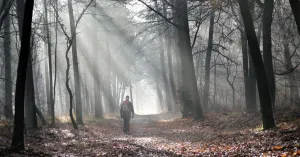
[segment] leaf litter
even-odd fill
[[[277,128],[265,131],[261,129],[260,114],[232,113],[222,114],[207,114],[204,120],[194,121],[191,119],[183,119],[179,118],[178,114],[171,113],[158,115],[136,116],[131,123],[131,134],[124,134],[122,131],[122,121],[119,119],[109,119],[86,123],[77,130],[72,129],[71,124],[63,124],[55,128],[51,128],[45,127],[28,133],[25,138],[26,150],[22,152],[14,153],[6,149],[9,145],[11,136],[7,135],[7,131],[3,132],[3,128],[0,129],[0,147],[0,156],[53,156],[57,157],[102,156],[187,156],[279,156],[283,157],[294,156],[300,156],[300,119],[294,111],[276,111],[275,113]]]

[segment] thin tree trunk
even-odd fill
[[[30,0],[32,1],[26,1],[25,6],[24,16],[24,20],[22,21],[26,21],[22,27],[20,27],[24,33],[22,36],[21,41],[21,47],[18,66],[17,73],[16,89],[15,102],[15,107],[14,126],[13,135],[12,139],[11,148],[15,150],[24,150],[24,105],[25,85],[26,75],[28,60],[30,52],[30,45],[31,29],[32,15],[34,3],[34,0]]]
[[[51,111],[51,125],[55,125],[55,113],[54,102],[53,87],[52,66],[52,60],[51,49],[51,45],[50,32],[48,22],[48,15],[47,4],[47,0],[44,0],[44,7],[45,15],[44,20],[46,32],[47,44],[48,55],[49,73],[49,95]]]
[[[252,57],[248,57],[249,61],[249,72],[248,77],[249,75],[248,79],[249,87],[249,101],[251,106],[251,110],[252,108],[254,112],[256,109],[256,97],[257,91],[256,87],[257,87],[255,72],[254,62],[252,61]],[[248,49],[248,54],[251,54],[250,49]]]
[[[93,45],[93,52],[95,52],[95,54],[93,62],[94,86],[94,101],[95,113],[95,117],[99,118],[103,118],[103,111],[101,99],[102,97],[100,88],[102,83],[100,79],[99,70],[98,62],[100,58],[99,57],[99,52],[97,48],[97,42],[98,40],[97,33],[93,33],[93,38],[95,42]],[[95,8],[92,9],[96,9],[96,1],[94,1],[94,4],[93,4]],[[97,30],[95,27],[95,32],[97,32]],[[94,10],[94,13],[96,13],[96,10]]]
[[[159,103],[160,106],[162,112],[164,108],[163,105],[163,98],[159,84],[159,80],[157,78],[155,82],[156,84],[156,89],[159,101],[158,99]]]
[[[121,98],[119,102],[120,104],[125,95],[126,86],[124,82],[122,88],[122,93]]]
[[[10,27],[11,24],[10,21],[10,16],[6,16],[5,20],[4,21],[4,41],[3,45],[4,49],[4,54],[5,60],[4,58],[5,64],[4,63],[5,69],[5,79],[8,80],[10,80],[5,82],[5,105],[4,112],[6,119],[11,120],[13,119],[12,94],[12,85],[11,80],[12,82],[11,69],[11,46]],[[2,5],[3,5],[7,4],[5,2],[7,1],[3,1]]]
[[[134,100],[133,102],[133,96],[132,89],[131,76],[129,81],[130,93],[130,99],[133,105]]]
[[[167,78],[166,72],[165,61],[164,48],[165,44],[164,44],[162,36],[160,34],[159,38],[160,48],[159,46],[160,50],[160,57],[161,71],[161,75],[163,79],[164,90],[166,100],[165,98],[165,104],[167,105],[169,113],[171,110],[172,112],[172,105],[173,105],[171,101],[172,100],[171,98],[171,94]],[[158,6],[158,4],[157,0],[153,1],[155,2],[155,8],[158,10],[160,10]],[[162,20],[158,18],[157,18],[157,20]],[[163,33],[164,35],[166,34],[164,33]],[[160,33],[159,31],[158,33]]]
[[[246,0],[238,0],[239,4],[242,15],[243,22],[245,27],[245,31],[247,35],[248,44],[250,49],[252,59],[254,64],[257,81],[260,99],[261,112],[262,116],[263,128],[265,129],[269,129],[275,127],[275,122],[273,116],[272,105],[271,96],[270,98],[268,83],[264,66],[260,52],[259,44],[256,35],[251,14],[249,10],[248,1]]]
[[[291,8],[292,8],[293,16],[294,14],[294,19],[295,19],[298,30],[299,35],[300,33],[300,4],[299,0],[289,0]]]
[[[39,82],[40,74],[40,65],[34,64],[36,65],[34,69],[36,74],[36,76],[34,80],[35,85],[34,86],[35,95],[37,103],[36,102],[36,106],[41,107],[41,103],[39,90],[38,87],[39,83],[37,82]]]
[[[53,95],[53,103],[55,103],[56,90],[57,78],[57,53],[58,37],[58,21],[59,15],[58,17],[58,12],[55,12],[55,21],[54,19],[55,23],[55,41],[54,56],[54,80]],[[58,5],[57,1],[59,0],[55,0],[55,6],[56,10],[58,7]],[[61,107],[61,103],[60,105],[57,106]],[[61,108],[59,110],[61,113]]]
[[[61,86],[63,85],[60,84],[61,78],[60,80],[60,75],[58,75],[58,78],[57,78],[59,82],[58,83],[58,88],[59,100],[62,111],[63,109],[62,113],[64,111],[63,107],[64,107],[63,103],[64,105],[63,100],[62,89]]]
[[[240,31],[241,39],[242,54],[243,58],[243,71],[245,91],[245,97],[246,109],[249,113],[253,112],[253,103],[252,105],[250,101],[249,80],[249,76],[248,59],[248,54],[247,43],[247,39],[246,35],[244,31]]]
[[[44,86],[46,86],[47,102],[47,106],[48,116],[51,116],[51,102],[50,95],[50,91],[49,86],[50,88],[49,78],[48,65],[46,59],[44,63],[45,67],[45,79],[46,77],[45,81],[46,85]],[[45,44],[46,46],[46,43]]]
[[[14,2],[14,0],[8,1],[10,3],[7,3],[7,0],[3,0],[2,3],[0,10],[0,30],[2,26],[2,25],[4,22],[9,13],[10,10]]]
[[[31,46],[31,51],[29,55],[27,69],[26,76],[25,95],[25,112],[26,128],[29,129],[36,129],[37,127],[37,126],[36,107],[34,93],[33,73],[32,66],[32,54],[33,46]],[[34,37],[32,37],[32,43],[34,43]]]
[[[213,39],[214,25],[214,21],[215,13],[213,12],[210,17],[210,21],[209,32],[208,44],[206,56],[205,67],[205,77],[204,81],[205,81],[203,97],[203,105],[205,109],[208,109],[209,92],[210,86],[210,66],[212,50]]]
[[[66,86],[69,96],[70,103],[69,114],[72,124],[74,129],[78,129],[78,127],[75,120],[73,116],[73,95],[70,87],[69,84],[70,77],[69,76],[70,66],[70,62],[68,57],[69,49],[71,48],[68,48],[67,52],[66,50],[66,54],[65,57],[67,62],[66,77]]]
[[[82,83],[82,92],[84,100],[83,100],[85,105],[84,106],[84,115],[82,116],[89,116],[89,106],[90,108],[88,101],[89,101],[87,88],[88,88],[87,85],[88,87],[87,82],[87,74],[85,71],[84,76],[84,83]]]
[[[176,101],[176,90],[174,78],[174,74],[172,62],[172,56],[171,49],[172,45],[171,36],[171,31],[172,30],[168,29],[165,34],[165,39],[167,48],[167,52],[168,66],[169,78],[171,93],[171,101],[173,110],[174,110]],[[164,16],[167,17],[167,10],[165,4],[163,4],[163,8]],[[171,27],[170,25],[166,25],[166,27]]]
[[[73,7],[72,0],[68,0],[68,6],[69,16],[70,20],[71,34],[74,35],[72,41],[72,53],[73,65],[74,79],[75,89],[76,107],[76,120],[78,124],[83,124],[82,115],[82,106],[81,93],[80,80],[78,63],[77,50],[76,30],[75,25],[73,10]]]
[[[270,93],[272,104],[274,108],[275,105],[275,95],[276,97],[275,90],[275,80],[273,66],[272,46],[271,27],[273,18],[272,17],[274,5],[274,0],[265,0],[264,6],[263,21],[263,55],[264,63],[266,71],[266,76],[268,80],[268,85]]]
[[[217,90],[217,86],[216,88],[217,84],[217,71],[216,73],[217,69],[217,65],[216,65],[215,65],[214,70],[214,94],[213,98],[214,102],[214,106],[216,107],[216,102]],[[215,59],[215,63],[216,64],[217,58],[216,56]]]

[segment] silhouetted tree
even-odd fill
[[[31,26],[32,20],[32,15],[34,3],[34,0],[29,0],[31,1],[26,1],[25,6],[24,16],[22,31],[23,32],[21,40],[21,45],[17,74],[15,102],[15,106],[14,127],[11,148],[15,150],[24,150],[24,100],[25,90],[26,74],[28,62],[30,51]]]
[[[275,122],[273,117],[272,104],[272,103],[268,86],[268,83],[265,70],[260,51],[259,46],[254,27],[253,22],[249,8],[247,0],[238,0],[239,4],[246,33],[251,56],[254,64],[257,81],[260,100],[261,112],[262,116],[263,128],[265,129],[269,129],[275,127]]]

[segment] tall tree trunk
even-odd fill
[[[97,48],[97,44],[98,40],[97,33],[93,33],[93,36],[92,36],[95,42],[93,45],[93,51],[95,55],[93,61],[93,69],[94,87],[94,101],[95,113],[95,117],[99,118],[103,118],[103,111],[101,99],[102,97],[100,88],[102,83],[100,78],[99,71],[99,67],[98,62],[100,58],[99,57],[99,52]],[[97,4],[95,0],[93,4],[94,5],[93,9],[94,13],[98,12],[95,10],[97,9],[96,6]],[[95,26],[95,32],[97,32],[97,28]],[[95,23],[96,25],[96,21],[94,21]]]
[[[258,94],[257,87],[255,72],[255,71],[252,59],[250,56],[250,50],[249,48],[247,49],[248,53],[249,71],[248,76],[248,80],[247,80],[249,84],[248,86],[249,90],[249,102],[251,106],[252,111],[253,113],[256,109],[257,101],[258,96],[256,95]],[[258,30],[257,35],[258,44],[260,45],[261,41],[262,23],[263,22],[259,22]],[[252,0],[248,3],[251,4],[249,7],[251,13],[251,17],[254,18],[255,16],[255,6],[253,5],[255,0]]]
[[[104,98],[106,101],[106,105],[109,109],[110,114],[115,112],[115,105],[114,101],[116,97],[116,76],[114,73],[115,70],[113,66],[112,68],[111,62],[112,64],[112,58],[110,50],[109,37],[107,31],[106,34],[106,49],[105,56],[107,63],[106,65],[108,70],[104,70],[105,75],[106,75],[103,80],[104,80],[105,84],[104,85]]]
[[[131,80],[131,76],[128,77],[130,77],[129,80],[130,94],[130,99],[133,105],[134,100],[133,102],[133,99],[132,86],[133,88]]]
[[[214,103],[213,103],[216,108],[216,104],[217,90],[217,67],[216,63],[217,61],[217,57],[215,57],[215,61],[214,72],[214,94],[213,99]]]
[[[41,107],[41,103],[39,89],[38,90],[39,82],[39,78],[41,77],[40,74],[40,64],[35,64],[35,67],[32,69],[34,69],[34,73],[36,73],[36,75],[34,79],[34,84],[35,82],[34,87],[36,102],[36,106]],[[35,51],[36,53],[36,50]]]
[[[171,31],[173,29],[169,30],[171,29],[167,30],[165,34],[165,38],[167,49],[168,68],[169,75],[169,79],[171,94],[171,101],[173,109],[175,109],[176,97],[176,90],[174,78],[174,74],[172,62],[172,55],[171,48],[172,46]],[[163,4],[163,12],[165,17],[167,17],[167,10],[165,4]],[[166,27],[171,27],[170,25],[166,25]],[[167,21],[166,23],[168,24]]]
[[[165,44],[164,44],[162,36],[160,34],[159,38],[160,48],[159,46],[160,50],[160,57],[161,71],[161,75],[163,79],[163,82],[165,94],[165,102],[168,108],[169,113],[171,110],[172,112],[172,106],[174,104],[170,101],[172,100],[171,96],[171,92],[169,86],[167,77],[166,73],[165,60],[164,48]],[[155,0],[155,6],[157,10],[160,10],[158,6],[158,4],[157,0]],[[156,20],[160,20],[159,18]],[[165,32],[164,35],[166,35]]]
[[[6,78],[5,85],[5,107],[4,111],[6,119],[11,120],[13,119],[12,94],[12,86],[11,67],[11,46],[10,27],[11,24],[10,21],[10,16],[6,16],[6,17],[4,21],[4,41],[3,45],[4,49],[4,54],[5,60],[4,58],[5,64],[4,63],[5,69],[5,80]],[[5,2],[7,1],[3,1],[2,5],[3,5],[7,4]]]
[[[275,127],[275,123],[273,115],[271,96],[270,98],[268,83],[264,66],[260,52],[259,44],[256,35],[252,19],[247,0],[238,0],[242,16],[243,22],[245,27],[245,31],[247,35],[248,44],[250,49],[252,59],[254,64],[257,81],[259,93],[261,109],[262,118],[263,126],[264,129],[269,129]]]
[[[95,83],[94,88],[94,96],[95,102],[94,100],[95,106],[95,117],[99,118],[103,118],[103,110],[101,100],[102,95],[101,94],[100,88],[101,84],[100,79],[97,63],[98,63],[96,58],[98,58],[98,54],[96,54],[96,56],[94,60],[94,85]],[[97,52],[96,50],[95,52]]]
[[[8,15],[11,8],[14,3],[14,0],[9,1],[5,0],[3,0],[2,3],[0,10],[0,30],[2,26],[2,24],[3,24],[5,20]]]
[[[119,105],[121,103],[122,99],[124,99],[126,89],[126,85],[127,84],[123,83],[122,90],[121,99],[120,97]]]
[[[25,89],[25,85],[27,66],[29,56],[30,52],[30,43],[31,31],[32,15],[34,3],[34,0],[30,0],[32,1],[26,1],[25,5],[24,18],[24,25],[21,27],[24,34],[22,34],[21,42],[21,46],[19,60],[17,72],[16,91],[15,100],[15,106],[14,127],[12,140],[11,147],[12,148],[16,150],[24,150],[24,101]]]
[[[69,49],[66,52],[65,57],[67,62],[66,77],[66,86],[69,96],[70,103],[69,114],[71,121],[72,124],[74,129],[78,129],[77,123],[76,122],[73,116],[73,94],[69,85],[69,81],[70,79],[69,75],[70,67],[71,66],[70,63],[68,56],[69,50],[71,48],[67,48]],[[71,42],[70,44],[72,44]]]
[[[195,120],[199,119],[203,117],[200,98],[199,93],[197,86],[197,81],[195,75],[195,71],[193,61],[192,51],[189,30],[188,16],[187,13],[188,13],[187,8],[187,1],[185,0],[176,0],[176,17],[178,22],[178,26],[177,30],[178,34],[178,43],[180,52],[181,60],[181,71],[182,77],[183,91],[186,95],[186,98],[182,100],[184,100],[184,105],[182,106],[187,106],[189,102],[189,99],[192,100],[193,114]]]
[[[265,0],[264,4],[263,23],[263,55],[264,63],[266,71],[266,75],[268,80],[268,85],[270,93],[272,104],[274,107],[275,105],[275,95],[276,97],[275,90],[275,80],[273,66],[272,46],[271,27],[273,18],[272,17],[274,5],[274,0]]]
[[[36,129],[37,127],[37,126],[36,107],[34,93],[33,73],[32,66],[32,55],[33,45],[32,43],[31,51],[29,55],[27,69],[26,76],[25,95],[25,112],[26,128],[29,129]],[[34,37],[32,37],[32,41],[30,42],[34,43]]]
[[[159,85],[159,81],[157,78],[155,81],[156,85],[156,89],[159,103],[161,110],[162,112],[164,108],[163,105],[163,98],[161,90]]]
[[[51,103],[50,94],[50,90],[49,86],[50,88],[49,76],[48,65],[46,59],[44,63],[45,67],[45,81],[47,100],[47,106],[48,116],[51,116]],[[46,43],[45,44],[46,46]]]
[[[78,63],[77,50],[76,30],[75,25],[73,10],[72,0],[68,0],[68,8],[70,21],[71,33],[73,35],[72,46],[72,51],[73,67],[74,77],[75,89],[76,107],[76,119],[78,124],[83,124],[82,115],[82,106],[81,93],[80,80]]]
[[[205,81],[203,97],[203,105],[205,109],[208,109],[209,92],[210,86],[210,69],[211,55],[212,51],[213,37],[214,25],[214,21],[215,13],[213,12],[210,17],[210,21],[209,32],[208,44],[206,56],[205,67],[205,77],[204,81]]]
[[[256,109],[256,104],[258,103],[256,103],[257,85],[255,73],[254,61],[253,63],[252,57],[248,57],[249,61],[249,72],[248,77],[249,75],[248,79],[249,87],[249,101],[251,106],[251,110],[252,108],[254,112]],[[248,49],[248,54],[251,54],[250,49]]]
[[[87,78],[85,77],[85,89],[84,87],[85,91],[86,98],[85,99],[86,101],[87,115],[90,116],[90,111],[92,110],[91,106],[89,93],[88,90]],[[86,76],[88,75],[84,75]]]
[[[55,19],[54,17],[55,25],[55,40],[54,55],[54,80],[53,95],[53,103],[55,103],[56,90],[57,78],[57,61],[58,63],[57,58],[58,60],[57,56],[57,52],[58,38],[58,22],[59,18],[58,20],[59,17],[58,12],[55,12]],[[55,6],[56,10],[58,8],[58,4],[57,1],[59,0],[55,0]],[[61,112],[61,108],[60,107],[59,112]],[[61,103],[60,105],[57,106],[61,107]]]
[[[58,88],[59,101],[63,114],[65,110],[63,108],[64,105],[63,100],[62,88],[61,87],[62,85],[60,83],[61,79],[60,81],[60,75],[58,75],[58,78],[57,78],[59,82],[57,83],[59,83]]]
[[[251,58],[250,56],[249,59],[249,66],[250,64],[249,69],[250,67],[249,71],[250,87],[251,87],[250,89],[251,93],[254,93],[249,95],[251,96],[250,99],[252,104],[255,104],[255,106],[259,105],[260,101],[259,103],[259,96],[258,92],[256,76],[255,75],[255,71],[252,59]],[[260,22],[259,26],[258,27],[257,35],[259,47],[261,45],[262,33],[263,26],[263,22]],[[249,52],[248,52],[249,54],[251,53]],[[262,19],[263,21],[263,18]],[[254,101],[255,100],[257,101]]]
[[[294,19],[295,19],[298,30],[299,35],[300,33],[300,4],[299,0],[289,0],[291,8],[292,8],[293,16],[294,14]]]
[[[45,15],[44,20],[46,33],[47,43],[48,56],[49,72],[49,95],[51,111],[51,125],[55,125],[55,113],[54,102],[53,87],[52,66],[52,61],[51,48],[51,44],[50,33],[48,21],[48,15],[47,4],[47,0],[44,0],[44,7]]]
[[[249,76],[248,59],[248,54],[247,43],[247,39],[246,35],[244,31],[242,31],[240,32],[241,36],[241,45],[242,49],[243,63],[243,72],[244,76],[245,96],[246,109],[249,113],[253,112],[254,108],[250,101],[250,95],[249,87],[250,89],[249,82]]]

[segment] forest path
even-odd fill
[[[139,156],[143,157],[148,156],[222,156],[258,156],[270,154],[274,156],[283,156],[288,153],[291,155],[300,155],[300,119],[294,116],[290,113],[279,113],[274,116],[279,117],[277,122],[278,128],[273,130],[265,131],[260,130],[260,119],[259,114],[248,115],[243,113],[222,115],[218,114],[206,115],[206,118],[200,121],[193,121],[190,119],[181,119],[175,114],[145,115],[137,115],[131,122],[131,134],[125,134],[122,130],[122,120],[117,118],[111,119],[87,121],[85,125],[80,126],[79,130],[74,130],[70,124],[62,124],[56,128],[50,128],[46,127],[35,131],[30,131],[26,138],[26,151],[21,153],[24,156],[59,156],[63,157],[100,156]],[[20,154],[6,154],[0,149],[0,156],[20,156]],[[3,142],[9,147],[9,139]]]

